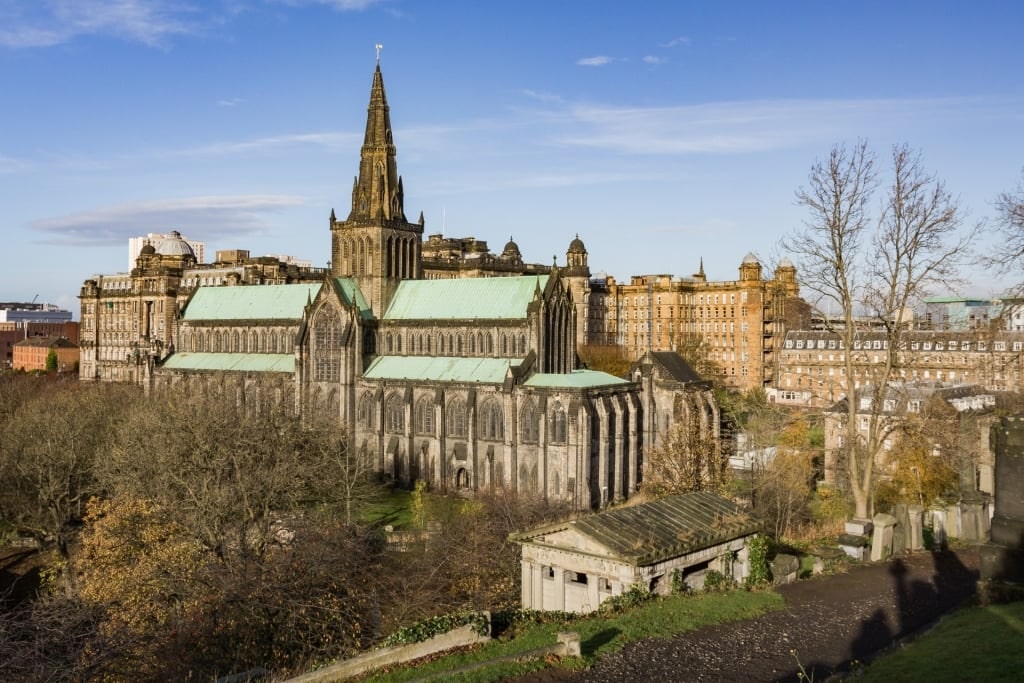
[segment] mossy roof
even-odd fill
[[[551,525],[511,535],[513,541],[551,548],[561,548],[569,552],[580,552],[569,545],[561,546],[557,539],[568,532],[582,534],[606,549],[609,558],[637,566],[647,565],[723,543],[761,531],[762,523],[758,518],[734,503],[710,492],[696,492],[672,496],[641,504],[617,508],[563,523]]]
[[[602,371],[584,370],[576,370],[568,373],[537,373],[528,378],[523,384],[528,387],[559,388],[595,388],[607,386],[615,386],[629,384],[629,381]]]
[[[248,285],[213,287],[199,287],[185,308],[183,318],[187,321],[214,320],[298,320],[302,318],[305,305],[316,296],[323,283],[304,283],[281,285]]]
[[[526,317],[528,307],[538,289],[544,291],[549,275],[530,276],[405,281],[401,282],[384,315],[383,320],[476,320],[483,319],[498,320],[521,319]]]

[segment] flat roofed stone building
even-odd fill
[[[522,607],[526,609],[585,613],[595,611],[606,600],[638,584],[658,594],[670,593],[674,577],[692,588],[702,588],[706,571],[714,570],[740,581],[749,575],[748,541],[762,529],[761,521],[734,503],[709,492],[694,492],[611,510],[510,535],[510,539],[522,545]]]

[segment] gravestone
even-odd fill
[[[787,584],[795,582],[799,578],[800,563],[800,559],[793,555],[780,553],[776,555],[770,564],[773,580],[775,584]]]
[[[981,547],[981,578],[987,581],[1006,582],[1019,584],[1024,583],[1024,416],[1002,417],[992,428],[991,439],[995,453],[995,508],[990,531],[990,541]]]
[[[969,492],[964,494],[960,503],[961,529],[960,538],[965,541],[981,543],[988,539],[989,525],[989,517],[987,496],[979,492]]]
[[[874,525],[871,548],[871,561],[881,561],[888,560],[892,554],[893,544],[893,532],[897,522],[896,518],[892,515],[884,513],[878,513],[873,519]]]
[[[923,506],[917,505],[911,505],[907,507],[907,514],[909,522],[907,527],[908,535],[908,546],[911,551],[920,550],[924,548],[924,538],[923,534],[924,522],[924,510]]]

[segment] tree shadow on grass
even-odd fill
[[[584,657],[595,656],[602,647],[612,642],[621,634],[621,630],[617,628],[609,628],[600,631],[592,635],[581,643],[581,652]]]

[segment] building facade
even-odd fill
[[[659,425],[644,423],[644,405],[655,413],[691,403],[672,400],[668,383],[659,381],[659,396],[645,397],[641,377],[661,376],[640,362],[635,381],[577,367],[578,320],[589,276],[584,245],[577,237],[570,244],[565,267],[527,265],[511,239],[499,257],[474,238],[423,237],[425,220],[408,221],[380,65],[373,76],[364,141],[347,216],[341,221],[332,209],[328,222],[331,245],[330,269],[318,272],[221,253],[214,265],[199,264],[183,239],[143,247],[132,273],[88,279],[82,289],[83,378],[138,382],[151,386],[177,385],[223,397],[246,410],[291,409],[340,421],[350,436],[350,446],[372,469],[403,485],[422,480],[438,490],[471,494],[501,488],[562,501],[584,510],[623,500],[636,493],[643,477],[643,443]],[[715,428],[717,406],[699,400],[671,414]],[[686,381],[676,376],[674,389],[685,390]]]
[[[776,376],[778,347],[786,330],[806,326],[810,309],[799,297],[796,268],[786,261],[781,262],[770,279],[764,277],[762,265],[753,254],[748,254],[739,266],[739,279],[730,281],[707,281],[702,263],[698,273],[689,278],[675,278],[670,275],[633,276],[629,283],[619,283],[612,277],[589,281],[587,325],[583,331],[588,344],[619,345],[632,358],[639,358],[647,351],[676,351],[695,346],[719,372],[716,380],[728,388],[746,390],[770,384]]]
[[[13,345],[12,369],[31,372],[47,370],[47,362],[52,354],[56,362],[56,371],[62,373],[77,371],[79,363],[79,347],[65,337],[34,336],[21,340]]]
[[[909,330],[902,333],[902,345],[896,354],[894,379],[907,382],[922,381],[977,384],[990,391],[1018,391],[1022,389],[1022,372],[1024,365],[1024,332],[985,329],[953,331]],[[869,331],[858,334],[852,349],[847,349],[838,334],[823,331],[791,330],[786,333],[780,352],[777,382],[768,390],[771,399],[786,404],[813,407],[826,407],[844,397],[846,390],[845,356],[850,352],[854,366],[854,385],[858,388],[872,384],[889,356],[888,342],[883,334]]]

